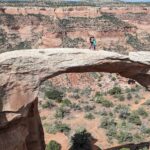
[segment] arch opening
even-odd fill
[[[95,140],[93,145],[96,150],[99,148],[106,149],[112,148],[112,150],[124,148],[130,148],[133,150],[135,146],[136,150],[142,148],[147,147],[149,140],[145,134],[146,139],[135,139],[137,133],[142,132],[138,129],[145,123],[143,121],[141,125],[136,125],[130,122],[128,116],[138,111],[144,107],[146,111],[149,111],[147,106],[143,104],[147,101],[150,94],[147,90],[138,83],[133,81],[128,78],[123,77],[118,74],[110,73],[88,72],[86,73],[67,73],[59,75],[49,79],[42,84],[40,88],[39,99],[39,110],[44,130],[45,136],[45,141],[47,145],[51,140],[57,141],[62,147],[62,149],[69,149],[69,143],[71,139],[76,133],[79,129],[80,130],[86,129],[92,136]],[[131,139],[119,142],[120,138],[124,133],[132,135]],[[138,146],[128,145],[129,141],[131,143],[138,143],[143,144],[143,147]],[[112,124],[108,127],[103,126],[107,118]],[[122,111],[126,111],[126,116],[122,116]],[[66,129],[59,130],[59,128],[64,127],[65,125]],[[132,126],[132,131],[127,127]],[[125,145],[123,146],[117,147],[117,145]],[[117,110],[120,106],[121,110]],[[124,122],[127,125],[123,126]],[[115,131],[112,133],[110,132]]]

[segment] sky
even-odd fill
[[[130,2],[150,2],[150,0],[123,0],[121,1]],[[68,1],[81,1],[79,0],[65,0]]]

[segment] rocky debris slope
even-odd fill
[[[136,80],[144,86],[150,88],[150,52],[133,52],[128,55],[130,56],[121,55],[116,53],[104,51],[94,51],[74,49],[41,49],[37,50],[32,50],[7,52],[0,55],[0,91],[1,97],[0,102],[0,144],[1,150],[15,150],[16,148],[20,150],[44,150],[45,144],[44,145],[43,131],[37,108],[38,95],[39,87],[41,83],[49,78],[56,76],[63,73],[88,72],[101,72],[118,73],[123,76],[129,78]]]

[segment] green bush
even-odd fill
[[[106,110],[104,109],[98,113],[102,116],[107,116],[108,114]]]
[[[132,142],[133,141],[133,137],[131,133],[123,131],[120,131],[117,136],[117,138],[120,144],[121,143],[128,142]]]
[[[64,93],[58,90],[54,89],[50,89],[45,92],[45,96],[50,99],[55,100],[58,102],[61,102],[64,95]]]
[[[122,148],[119,150],[130,150],[130,148]]]
[[[51,125],[47,125],[46,130],[48,133],[55,134],[58,132],[62,132],[66,134],[68,134],[71,129],[70,128],[67,124],[63,124],[62,122],[55,122],[55,123]]]
[[[117,124],[113,118],[108,117],[104,117],[101,121],[100,127],[106,129],[108,129],[112,127],[116,127]]]
[[[138,114],[143,117],[148,117],[148,113],[146,111],[143,107],[140,107],[137,111]]]
[[[130,114],[128,107],[125,107],[119,110],[119,117],[122,119],[127,119],[127,118]]]
[[[125,99],[124,95],[121,95],[117,98],[121,101],[124,101]]]
[[[116,138],[117,134],[117,132],[116,127],[113,127],[113,126],[109,128],[106,134],[108,136],[109,140],[111,140],[115,138]]]
[[[46,147],[46,150],[61,150],[61,145],[55,141],[53,140],[49,142]]]
[[[106,99],[101,95],[96,95],[95,99],[96,103],[99,103],[103,105],[101,106],[108,107],[113,107],[113,103],[110,101],[109,101]]]
[[[77,131],[76,132],[71,138],[71,141],[72,145],[70,149],[71,150],[92,150],[92,143],[91,143],[93,138],[92,138],[91,134],[86,131],[86,129],[82,128]]]
[[[140,129],[142,133],[150,135],[150,127],[145,127],[147,126],[142,125]]]
[[[139,116],[136,112],[134,112],[130,114],[129,118],[129,122],[134,124],[137,125],[141,125],[142,124],[141,120]]]
[[[91,113],[87,113],[85,116],[85,118],[90,120],[95,119],[94,115]]]
[[[112,81],[116,81],[116,78],[114,77],[112,77]]]
[[[52,101],[51,100],[47,100],[43,105],[42,103],[42,108],[52,108],[54,106]]]
[[[67,113],[70,113],[63,107],[61,107],[57,109],[55,115],[56,119],[57,118],[63,119]]]
[[[115,95],[120,94],[122,93],[122,89],[119,87],[116,86],[114,87],[110,90],[109,91],[110,96],[111,95]]]
[[[132,99],[132,94],[130,93],[127,94],[127,99],[130,100]]]
[[[79,104],[73,103],[72,102],[71,108],[75,110],[75,111],[80,110],[82,110],[81,106]]]
[[[105,99],[101,102],[102,106],[109,108],[107,107],[113,107],[113,103],[112,102]]]
[[[84,110],[88,112],[93,110],[95,107],[94,105],[90,106],[92,105],[86,105],[85,107],[84,105]]]
[[[68,107],[72,105],[70,104],[72,104],[70,100],[66,99],[62,100],[61,104],[62,102],[62,106],[68,106]]]

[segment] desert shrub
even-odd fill
[[[87,113],[86,115],[85,113],[85,118],[90,120],[95,119],[94,115],[91,113]]]
[[[64,107],[61,107],[57,109],[55,115],[56,119],[57,118],[63,119],[68,112]]]
[[[148,99],[144,104],[144,105],[148,105],[149,107],[150,103],[150,99]]]
[[[91,134],[86,131],[86,129],[82,128],[81,128],[77,130],[75,134],[71,137],[71,141],[72,145],[70,149],[71,150],[92,150],[92,146],[91,141],[92,143],[92,138]]]
[[[133,135],[133,140],[136,142],[142,142],[144,140],[144,136],[143,138],[142,134],[137,133]]]
[[[14,49],[19,49],[17,50],[24,49],[31,49],[32,47],[31,46],[31,42],[27,41],[23,41],[21,42],[17,45],[16,45]]]
[[[94,105],[90,106],[92,105],[86,105],[85,107],[84,105],[84,110],[88,112],[94,110],[95,106]]]
[[[144,117],[148,117],[148,113],[146,111],[143,107],[139,107],[141,108],[138,108],[137,112],[140,116]]]
[[[94,98],[96,103],[101,103],[101,100],[102,102],[104,98],[103,95],[100,95],[96,94],[95,98]]]
[[[72,94],[71,98],[78,99],[80,98],[80,95],[79,94],[75,92],[75,93]]]
[[[107,107],[113,107],[113,103],[112,102],[105,99],[101,102],[102,106]]]
[[[113,103],[110,101],[109,101],[106,99],[100,94],[98,95],[96,95],[95,98],[96,103],[99,103],[103,105],[101,106],[108,107],[113,107]]]
[[[126,93],[130,93],[131,91],[131,89],[130,88],[126,88],[125,91]]]
[[[101,128],[108,129],[111,127],[116,127],[117,124],[113,118],[107,117],[103,117],[105,118],[102,118],[100,126]]]
[[[63,124],[62,122],[55,122],[54,124],[50,125],[47,126],[46,129],[47,132],[52,134],[56,134],[58,132],[62,132],[66,134],[68,134],[71,129],[70,128],[67,124]]]
[[[61,145],[55,141],[53,140],[52,140],[47,144],[46,149],[47,150],[61,150]]]
[[[79,104],[73,103],[72,102],[71,108],[75,110],[75,111],[80,110],[82,110],[81,106]]]
[[[133,140],[133,137],[131,133],[123,131],[120,131],[117,136],[117,138],[119,142],[119,143],[130,142]]]
[[[102,116],[107,116],[108,114],[106,110],[104,109],[98,113]]]
[[[121,118],[125,118],[123,119],[128,118],[126,117],[130,114],[130,110],[128,106],[119,104],[120,105],[118,105],[114,108],[114,112],[119,113],[119,117]]]
[[[66,99],[62,100],[61,104],[62,102],[62,106],[68,106],[68,107],[72,105],[70,104],[72,104],[70,100]]]
[[[92,89],[89,87],[87,87],[81,91],[81,95],[88,97],[90,96]]]
[[[46,91],[45,92],[45,96],[50,99],[55,100],[58,102],[61,102],[64,95],[64,93],[58,90],[54,89],[50,89]]]
[[[142,123],[140,118],[138,114],[139,113],[133,112],[132,112],[129,117],[129,122],[134,124],[137,125],[141,125]]]
[[[108,136],[109,140],[111,140],[115,138],[116,138],[117,134],[117,132],[116,127],[113,126],[109,128],[106,134]]]
[[[136,99],[135,102],[135,104],[139,104],[139,100]]]
[[[142,98],[140,97],[139,94],[135,94],[135,98],[138,99]]]
[[[130,100],[132,99],[132,94],[130,93],[127,94],[127,99]]]
[[[119,150],[130,150],[130,148],[122,148]]]
[[[52,108],[54,106],[52,101],[51,100],[47,100],[43,105],[42,103],[42,108]]]
[[[111,95],[115,95],[120,94],[122,93],[122,89],[119,87],[116,86],[114,87],[110,90],[109,91],[110,96]]]
[[[124,101],[125,99],[124,95],[120,94],[116,94],[115,97],[119,99],[119,101]]]
[[[116,81],[116,78],[114,77],[112,77],[112,81]]]
[[[121,108],[119,111],[119,118],[124,119],[128,119],[126,118],[130,115],[129,108],[127,107],[123,107],[125,108]]]
[[[147,126],[142,125],[140,129],[142,133],[150,135],[150,127],[145,127]]]
[[[131,45],[134,49],[141,50],[143,47],[143,43],[141,43],[141,42],[138,38],[138,37],[131,34],[126,34],[127,39],[127,43]]]

